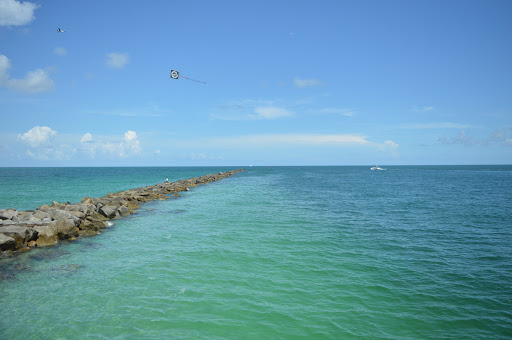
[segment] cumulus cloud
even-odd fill
[[[58,133],[49,127],[45,126],[36,126],[30,130],[22,135],[18,135],[19,140],[25,144],[33,148],[46,147],[51,146],[51,139]]]
[[[66,56],[67,54],[67,50],[63,47],[56,47],[53,51],[54,54],[61,56]]]
[[[87,143],[93,142],[93,139],[92,134],[88,133],[87,133],[83,135],[80,141],[82,144]]]
[[[98,152],[102,154],[117,155],[121,157],[127,157],[141,152],[140,142],[135,131],[128,130],[119,141],[119,137],[101,137],[98,139],[94,138],[91,133],[87,133],[82,136],[80,140],[81,145],[81,149],[92,157],[94,157]]]
[[[112,68],[116,68],[120,69],[125,67],[129,62],[129,55],[126,53],[121,53],[113,52],[107,54],[106,65]]]
[[[130,154],[136,154],[140,152],[141,151],[140,142],[138,139],[136,132],[129,130],[124,135],[123,141],[121,143],[121,150],[120,155],[123,157],[127,156]]]
[[[250,114],[248,118],[255,119],[276,119],[284,117],[288,117],[293,116],[293,113],[283,108],[275,107],[267,106],[269,107],[256,107],[254,110],[254,114]]]
[[[16,79],[10,78],[8,70],[11,68],[10,60],[4,55],[0,54],[0,85],[14,91],[29,93],[33,93],[48,92],[54,90],[54,82],[49,76],[47,71],[40,69],[29,71],[25,77],[20,79]]]
[[[0,26],[18,26],[25,25],[31,22],[35,17],[34,12],[39,6],[33,3],[27,1],[23,2],[15,0],[0,0]]]
[[[325,84],[321,81],[317,79],[312,78],[306,79],[301,79],[296,77],[293,81],[294,85],[299,88],[313,87],[322,85]]]

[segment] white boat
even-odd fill
[[[387,170],[385,169],[384,169],[379,166],[375,166],[370,168],[372,169],[370,170]]]

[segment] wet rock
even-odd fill
[[[112,206],[104,205],[106,206],[102,206],[98,211],[99,213],[109,219],[116,217],[116,208]]]
[[[2,233],[0,233],[0,249],[1,251],[14,250],[16,249],[16,243],[15,239]]]
[[[120,216],[127,216],[131,214],[130,209],[129,209],[125,206],[121,205],[123,206],[121,206],[117,209],[117,213],[118,212]]]
[[[38,237],[36,241],[36,246],[39,247],[43,247],[50,246],[54,245],[58,243],[58,237],[55,228],[52,226],[46,225],[48,226],[36,226],[35,225],[34,230],[38,231]]]
[[[76,230],[76,226],[74,221],[71,219],[60,219],[56,221],[51,226],[49,226],[54,228],[56,233],[59,240],[69,239],[73,237],[77,237],[78,235],[78,230]]]
[[[36,239],[38,235],[38,232],[32,228],[15,225],[8,226],[4,226],[0,228],[0,233],[15,240],[15,245],[16,249],[22,248],[22,247],[26,246],[27,242]]]

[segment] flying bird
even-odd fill
[[[62,28],[58,28],[57,32],[62,33],[67,31],[60,29]]]

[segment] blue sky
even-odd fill
[[[69,166],[298,165],[512,164],[512,1],[482,1],[164,1],[32,1],[0,0],[0,166]],[[179,70],[181,76],[205,82],[169,78],[171,69]],[[59,27],[67,32],[57,33]]]

